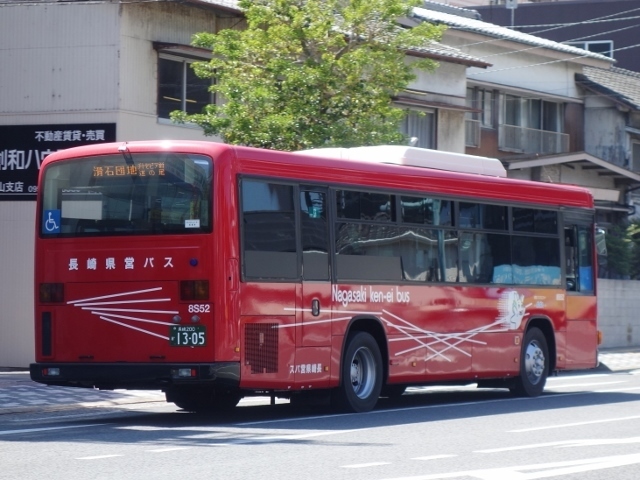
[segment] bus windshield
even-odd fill
[[[127,154],[109,155],[84,158],[55,163],[48,166],[44,173],[40,232],[45,237],[105,236],[112,235],[199,233],[211,231],[212,195],[212,162],[210,158],[200,155],[174,153],[164,154]]]

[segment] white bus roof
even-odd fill
[[[347,148],[321,148],[298,151],[293,153],[329,158],[364,161],[375,163],[384,163],[419,167],[499,177],[507,177],[505,168],[498,159],[407,146],[384,145],[380,146],[371,146]]]

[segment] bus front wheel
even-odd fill
[[[547,341],[541,330],[537,328],[532,328],[525,334],[520,357],[520,374],[511,390],[516,396],[534,397],[538,396],[543,392],[549,371],[549,357]]]
[[[337,410],[349,412],[364,412],[372,410],[375,406],[380,395],[382,384],[382,363],[380,350],[373,336],[366,332],[354,332],[348,336],[341,367],[341,386],[333,392],[332,404]]]

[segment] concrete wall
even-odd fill
[[[33,293],[34,248],[35,210],[35,202],[28,201],[0,202],[0,244],[0,366],[25,367],[34,359],[34,335],[33,314],[34,310]]]
[[[598,307],[599,327],[604,336],[602,348],[623,347],[640,347],[640,281],[598,279],[598,291],[599,303]]]

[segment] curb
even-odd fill
[[[71,410],[79,407],[88,409],[116,407],[122,405],[129,405],[153,403],[159,403],[166,404],[166,400],[155,397],[134,397],[130,398],[92,402],[81,402],[61,404],[39,405],[12,407],[0,407],[0,416],[4,415],[35,412],[42,413]]]

